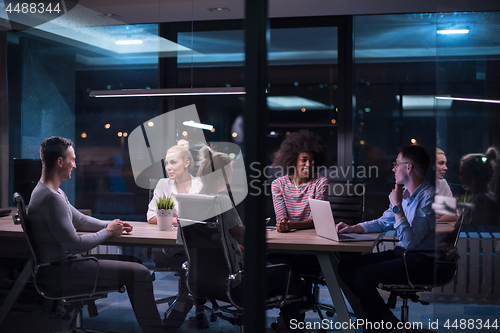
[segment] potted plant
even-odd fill
[[[157,224],[159,230],[172,230],[173,210],[175,203],[171,196],[163,196],[158,198],[156,202],[157,204]]]

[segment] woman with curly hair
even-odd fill
[[[288,174],[273,181],[271,187],[276,218],[276,227],[278,232],[288,232],[294,229],[308,229],[314,227],[310,208],[308,202],[309,197],[321,200],[326,200],[328,192],[328,179],[318,174],[318,167],[326,165],[327,155],[327,147],[321,138],[315,134],[306,130],[302,130],[288,135],[282,143],[280,149],[280,165]]]

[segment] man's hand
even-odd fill
[[[393,207],[397,206],[401,207],[403,196],[403,189],[402,185],[398,184],[395,184],[395,188],[393,189],[389,195],[389,200]]]
[[[337,231],[339,234],[348,233],[362,233],[364,232],[363,227],[357,224],[358,225],[350,226],[348,225],[343,222],[339,222],[336,226]]]
[[[128,222],[122,222],[123,230],[123,231],[128,233],[132,232],[133,228],[133,226]]]
[[[282,218],[278,218],[276,224],[276,230],[279,232],[289,232],[292,228],[290,220],[286,217],[280,217]]]
[[[118,219],[116,219],[111,222],[108,225],[106,229],[107,229],[111,237],[113,237],[118,236],[122,234],[124,228],[123,225],[124,222]],[[129,223],[125,222],[126,223],[128,224]]]

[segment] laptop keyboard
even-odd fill
[[[339,240],[350,240],[355,238],[348,236],[340,234],[339,236]]]

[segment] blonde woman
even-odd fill
[[[180,140],[177,145],[173,146],[167,151],[165,159],[165,167],[168,177],[159,180],[154,191],[154,195],[148,207],[147,219],[150,224],[157,224],[157,220],[156,211],[157,207],[156,203],[158,199],[163,196],[172,196],[177,206],[175,195],[179,193],[194,194],[199,193],[202,187],[200,179],[191,175],[189,171],[193,169],[194,163],[192,155],[188,148],[188,142],[185,140]],[[164,323],[166,327],[173,329],[179,328],[184,322],[186,316],[192,307],[193,303],[188,296],[187,287],[185,287],[185,276],[180,274],[179,296]],[[166,248],[153,248],[151,255],[156,267],[181,267],[182,263],[187,260],[184,251],[179,247],[168,247]],[[195,300],[197,310],[203,308],[205,300]],[[174,218],[173,223],[177,225],[177,207],[174,205]],[[200,328],[208,328],[208,321],[206,326]]]
[[[446,164],[447,160],[446,156],[443,150],[436,148],[436,163],[435,167],[436,173],[436,179],[435,183],[436,191],[435,195],[453,197],[450,187],[444,177],[448,169]],[[457,220],[457,215],[450,215],[436,214],[436,222],[453,222]]]
[[[147,219],[150,224],[157,224],[156,209],[156,202],[160,196],[173,196],[176,203],[175,196],[177,193],[196,194],[200,192],[202,185],[200,179],[191,175],[189,171],[193,169],[194,165],[193,158],[189,150],[187,141],[183,140],[180,140],[177,145],[173,146],[167,151],[165,159],[165,169],[168,175],[168,178],[163,178],[159,180],[154,191],[154,195],[148,207]],[[177,208],[174,206],[174,224],[176,224]]]

